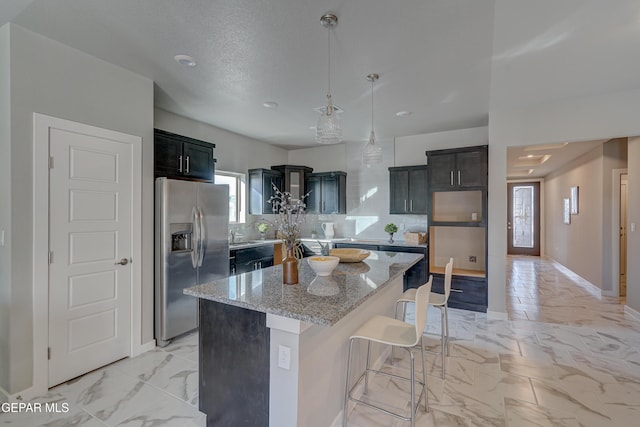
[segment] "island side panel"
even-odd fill
[[[266,325],[266,314],[204,299],[199,299],[199,410],[207,415],[207,425],[219,427],[257,427],[269,427],[269,352],[270,332]]]

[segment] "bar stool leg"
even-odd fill
[[[415,427],[415,362],[413,352],[410,350],[408,350],[410,355],[410,362],[411,364],[410,369],[411,391],[411,427]]]
[[[448,315],[448,311],[447,304],[445,304],[444,307],[445,318],[446,330],[446,338],[447,346],[446,344],[447,352],[447,356],[449,356],[449,336],[450,338],[449,332]]]
[[[446,357],[445,348],[445,311],[443,307],[438,307],[440,308],[441,320],[441,361],[442,363],[441,376],[443,380],[445,377],[445,355]]]
[[[425,402],[425,412],[429,412],[428,397],[427,375],[426,373],[425,366],[425,358],[424,341],[424,337],[421,337],[420,341],[422,366],[424,390]]]
[[[368,340],[367,347],[367,354],[366,363],[365,374],[365,378],[364,395],[368,394],[368,380],[370,361],[370,352],[371,342],[372,341]]]
[[[343,427],[347,427],[348,409],[348,405],[350,389],[349,384],[351,372],[351,359],[352,347],[354,339],[352,337],[349,342],[347,368],[345,391],[344,403],[343,412],[343,424],[342,422]]]

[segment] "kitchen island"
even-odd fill
[[[185,293],[199,298],[199,409],[207,415],[207,424],[211,426],[274,426],[283,427],[340,425],[346,368],[347,341],[350,335],[367,320],[377,314],[392,315],[395,302],[402,292],[403,273],[424,257],[418,254],[383,252],[372,251],[368,259],[358,263],[340,263],[329,277],[317,277],[305,260],[301,261],[298,285],[283,285],[281,266],[269,267],[186,289]],[[375,346],[372,361],[380,362],[385,354],[382,347]],[[354,360],[362,349],[356,348]]]

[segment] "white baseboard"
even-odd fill
[[[625,314],[626,314],[632,317],[636,320],[640,321],[640,312],[632,308],[625,304],[624,309]]]
[[[152,340],[146,343],[136,346],[132,349],[131,356],[129,357],[134,357],[146,352],[152,350],[156,347],[156,343],[155,339],[152,339]]]
[[[0,386],[0,402],[7,402],[11,403],[16,402],[27,401],[37,397],[42,393],[37,393],[36,389],[33,386],[14,394],[10,394],[4,389]]]
[[[487,317],[488,319],[499,320],[508,320],[508,315],[506,312],[502,312],[487,310]]]
[[[557,268],[568,276],[573,280],[580,286],[588,292],[595,296],[599,298],[601,297],[603,293],[602,289],[597,286],[593,284],[576,273],[553,258],[549,257],[549,259],[555,263]]]

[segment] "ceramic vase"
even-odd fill
[[[287,247],[286,257],[282,260],[282,270],[283,284],[292,285],[298,284],[298,262],[295,256],[293,247]]]

